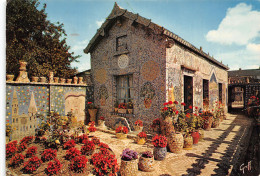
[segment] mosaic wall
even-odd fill
[[[114,125],[111,119],[117,94],[116,79],[117,76],[130,74],[133,75],[133,93],[134,115],[126,117],[131,127],[135,120],[140,119],[144,121],[146,128],[150,125],[153,119],[160,117],[160,110],[164,102],[169,100],[183,102],[183,75],[193,76],[193,80],[194,106],[202,107],[203,103],[203,98],[202,79],[210,80],[212,69],[214,69],[218,80],[223,83],[227,83],[227,72],[213,65],[199,56],[175,44],[170,48],[166,48],[166,36],[151,32],[141,25],[136,22],[133,26],[133,21],[122,17],[119,22],[112,25],[110,29],[106,31],[107,33],[91,52],[91,64],[94,88],[94,97],[95,103],[101,107],[98,116],[103,116],[107,117],[106,124],[110,127]],[[106,88],[108,95],[105,100],[100,98],[100,89],[102,85]],[[184,65],[192,70],[186,69],[182,69],[180,65]],[[215,97],[219,96],[214,93],[210,96]],[[147,98],[152,93],[154,98]]]
[[[85,99],[91,99],[91,96],[88,96],[91,92],[85,90],[87,89],[91,90],[91,88],[84,86],[58,86],[47,84],[18,84],[14,83],[10,84],[7,83],[6,88],[6,123],[12,124],[15,129],[14,133],[12,135],[12,139],[21,139],[22,137],[35,134],[35,130],[40,122],[36,117],[36,114],[40,114],[45,116],[51,110],[56,111],[63,115],[72,110],[78,119],[78,120],[85,120]]]

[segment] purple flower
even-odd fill
[[[123,152],[121,156],[121,159],[127,161],[133,160],[138,158],[138,153],[134,151],[127,148],[128,149],[123,150]]]

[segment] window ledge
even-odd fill
[[[134,114],[130,114],[120,113],[110,112],[111,115],[117,115],[123,117],[135,117],[135,115]]]

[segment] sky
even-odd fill
[[[204,52],[208,53],[216,59],[229,66],[232,71],[240,68],[245,69],[254,69],[259,68],[260,64],[260,0],[247,0],[243,1],[235,0],[119,0],[117,2],[120,7],[134,13],[137,13],[146,18],[178,35],[198,48],[202,47]],[[90,55],[85,54],[83,50],[112,10],[114,5],[115,0],[98,0],[94,1],[90,0],[40,0],[41,4],[46,3],[47,5],[46,11],[48,18],[51,22],[60,22],[64,24],[64,28],[67,34],[67,43],[71,47],[70,51],[81,56],[78,63],[72,63],[72,67],[77,67],[80,72],[91,68],[90,63]]]

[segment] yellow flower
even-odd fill
[[[59,140],[55,140],[56,145],[57,144],[60,144],[60,141]]]

